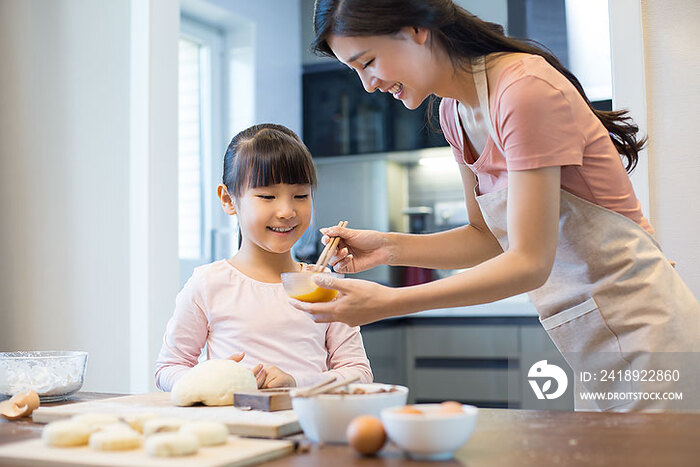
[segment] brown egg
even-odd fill
[[[396,409],[396,413],[406,414],[410,414],[423,415],[423,412],[410,405],[407,405],[403,407],[397,410]]]
[[[464,413],[462,405],[458,402],[454,401],[446,401],[441,403],[439,408],[438,413],[445,414]]]
[[[379,451],[384,445],[386,441],[386,434],[383,426],[380,420],[374,416],[362,415],[353,419],[348,426],[346,433],[349,445],[358,452],[363,455],[372,455]]]

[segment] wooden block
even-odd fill
[[[292,409],[291,399],[289,389],[285,388],[265,389],[249,393],[234,393],[234,407],[249,407],[254,410],[258,410],[270,412]]]

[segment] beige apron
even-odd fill
[[[686,390],[697,390],[698,364],[694,358],[700,350],[700,305],[661,251],[655,239],[635,222],[620,214],[582,199],[561,189],[558,243],[551,275],[543,286],[529,293],[543,326],[574,372],[575,410],[629,410],[674,408],[674,402],[638,399],[599,400],[595,402],[580,400],[579,391],[677,391],[682,387],[678,381],[642,381],[634,374],[626,381],[625,372],[637,370],[659,370],[653,366],[682,366],[680,377]],[[477,183],[475,195],[486,223],[504,250],[508,249],[507,221],[507,189],[479,196]],[[481,107],[495,145],[503,152],[493,128],[488,105],[488,84],[482,60],[475,60],[474,78]],[[603,372],[618,371],[623,378],[603,381]],[[579,376],[583,370],[598,376],[582,384]],[[684,394],[687,409],[691,394]]]

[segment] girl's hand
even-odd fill
[[[325,246],[332,237],[341,237],[335,254],[329,262],[338,273],[354,273],[370,269],[381,264],[388,264],[391,257],[390,245],[386,234],[371,230],[362,230],[350,229],[335,226],[319,230],[324,234],[321,240]]]
[[[333,300],[325,303],[312,303],[304,302],[294,299],[289,299],[290,304],[300,310],[308,313],[315,322],[342,322],[351,326],[358,326],[379,320],[391,316],[394,308],[394,300],[398,289],[389,288],[369,281],[354,279],[342,279],[319,275],[314,277],[316,284],[325,288],[336,289],[341,293]]]
[[[253,374],[255,374],[259,389],[267,388],[290,387],[296,387],[296,381],[292,376],[284,372],[275,366],[265,366],[259,365],[255,368],[259,370]]]

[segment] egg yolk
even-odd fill
[[[332,300],[338,295],[338,291],[334,289],[329,289],[318,287],[311,292],[304,294],[290,296],[293,298],[305,302],[309,302],[313,303],[320,302],[327,302]]]
[[[423,412],[409,405],[407,405],[403,407],[397,410],[396,409],[396,413],[407,414],[412,414],[421,415],[424,413]]]

